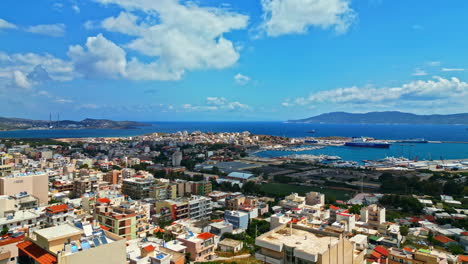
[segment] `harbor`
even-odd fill
[[[376,170],[421,170],[444,171],[468,171],[468,148],[466,148],[467,142],[457,142],[431,141],[420,138],[412,139],[407,139],[377,140],[370,138],[341,138],[337,137],[319,138],[306,137],[304,138],[296,138],[294,142],[295,146],[285,146],[257,151],[254,155],[266,158],[276,158],[325,163],[335,167],[364,168]],[[313,147],[321,147],[317,149],[313,149]]]

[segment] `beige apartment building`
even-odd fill
[[[46,205],[48,202],[48,175],[45,173],[37,173],[23,173],[0,177],[0,195],[15,195],[20,193],[25,192],[39,199],[39,205]]]
[[[360,250],[349,240],[338,234],[317,230],[305,225],[290,224],[280,226],[258,237],[255,243],[260,249],[255,255],[257,259],[265,263],[276,264],[361,264],[365,263],[364,257],[365,251]]]
[[[25,239],[25,241],[18,244],[18,263],[22,264],[31,263],[70,264],[96,263],[103,264],[119,264],[126,263],[126,240],[119,236],[90,225],[85,225],[84,230],[76,227],[70,224],[64,224],[31,232]]]

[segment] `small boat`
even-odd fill
[[[316,130],[314,128],[313,130],[307,131],[307,133],[316,133]]]
[[[428,141],[423,138],[418,138],[414,139],[408,139],[396,141],[399,143],[428,143]]]

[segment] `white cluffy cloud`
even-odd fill
[[[16,87],[28,89],[32,87],[32,85],[30,81],[28,80],[26,75],[22,72],[18,70],[14,70],[12,74],[12,84]]]
[[[17,26],[5,20],[0,18],[0,30],[5,29],[15,29],[16,27]]]
[[[63,37],[65,34],[65,25],[63,24],[44,24],[40,25],[30,26],[25,29],[27,32],[55,37]]]
[[[247,16],[229,11],[223,8],[201,7],[190,1],[181,3],[177,0],[95,0],[104,4],[115,4],[126,10],[117,16],[104,19],[101,23],[101,27],[109,31],[122,33],[134,37],[132,41],[123,45],[124,48],[133,50],[150,59],[144,62],[136,58],[129,59],[127,65],[127,77],[139,80],[180,80],[186,71],[206,69],[221,69],[229,67],[236,63],[240,56],[237,47],[223,35],[234,30],[246,29],[249,17]],[[144,23],[142,17],[136,15],[133,11],[137,11],[144,14]]]
[[[50,81],[67,81],[72,80],[75,76],[72,64],[71,63],[55,57],[49,54],[21,53],[9,54],[0,52],[0,86],[6,87],[7,85],[19,88],[30,88],[35,85]]]
[[[114,78],[126,76],[126,68],[127,64],[126,57],[126,52],[121,48],[111,41],[106,39],[102,34],[100,34],[94,37],[88,37],[84,48],[83,46],[77,45],[69,47],[68,55],[73,63],[76,71],[83,76],[87,78],[96,78],[109,77]]]
[[[342,33],[346,32],[355,19],[357,15],[350,6],[350,0],[261,0],[262,7],[264,13],[263,17],[264,21],[260,28],[269,36],[277,36],[289,34],[302,34],[306,33],[310,27],[317,27],[323,29],[333,28],[338,33]]]
[[[382,88],[366,87],[356,87],[356,86],[325,91],[316,92],[307,97],[301,97],[283,102],[283,106],[305,105],[330,103],[335,104],[377,104],[407,101],[412,101],[414,104],[444,100],[463,100],[468,99],[468,83],[461,81],[457,78],[453,77],[449,79],[434,76],[434,80],[429,80],[425,81],[421,80],[410,82],[397,87]]]
[[[234,76],[234,78],[235,82],[240,85],[244,85],[248,84],[251,80],[252,79],[248,76],[244,75],[240,73],[239,73]]]
[[[237,101],[232,101],[232,102],[227,99],[223,97],[207,97],[206,100],[206,104],[204,105],[198,105],[186,104],[182,105],[182,108],[187,111],[219,111],[217,110],[232,111],[245,110],[249,109],[249,106],[245,104],[241,103]]]

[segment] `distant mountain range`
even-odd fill
[[[29,119],[0,117],[0,130],[11,130],[34,129],[102,129],[127,129],[136,128],[142,126],[148,126],[148,124],[141,123],[132,121],[115,121],[104,119],[85,119],[81,121],[64,120],[56,121],[35,120]]]
[[[420,115],[395,111],[387,111],[385,112],[353,113],[337,112],[327,113],[304,119],[286,121],[290,123],[322,123],[337,124],[341,123],[354,124],[433,124],[456,125],[468,125],[468,113],[453,114],[445,115]]]

